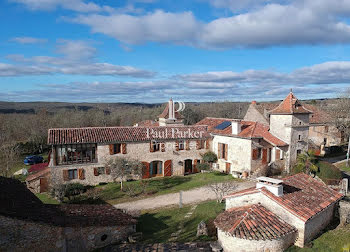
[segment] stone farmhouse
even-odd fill
[[[333,116],[328,113],[320,108],[316,106],[308,104],[303,104],[304,108],[311,112],[309,120],[309,140],[310,145],[316,147],[318,154],[322,155],[325,154],[324,149],[326,147],[336,146],[339,145],[345,141],[345,137],[344,132],[338,129],[334,124],[334,120]],[[278,104],[274,103],[257,103],[256,101],[252,101],[244,117],[244,120],[251,121],[259,122],[269,126],[271,113],[272,110],[276,108]]]
[[[265,121],[261,122],[246,120],[239,120],[223,118],[206,118],[196,124],[199,125],[208,125],[208,130],[212,137],[212,151],[218,154],[218,162],[216,166],[218,170],[225,171],[236,176],[249,173],[249,175],[263,173],[271,167],[285,168],[287,173],[299,154],[308,150],[309,115],[312,113],[305,108],[291,92],[279,105],[269,112],[270,115],[269,122]],[[265,120],[263,116],[261,114],[261,120]]]
[[[137,221],[127,214],[107,204],[101,205],[84,205],[64,204],[56,205],[44,204],[18,180],[2,177],[0,177],[0,196],[1,200],[0,209],[0,251],[92,251],[106,246],[112,244],[122,242],[127,240],[128,236],[136,232],[136,225]]]
[[[303,173],[300,173],[292,176],[286,177],[281,180],[264,177],[259,177],[255,187],[236,192],[225,197],[226,203],[226,211],[217,216],[214,222],[218,232],[218,240],[225,251],[282,251],[294,244],[299,247],[302,247],[313,239],[332,221],[337,204],[342,199],[343,195],[331,189],[324,184]]]
[[[285,169],[288,173],[298,154],[308,150],[309,126],[311,111],[305,108],[292,92],[276,107],[268,112],[269,117],[257,114],[256,118],[263,121],[253,120],[241,120],[225,118],[205,118],[195,125],[185,126],[180,112],[175,110],[175,104],[171,99],[157,121],[144,121],[131,127],[101,127],[79,128],[62,128],[50,129],[48,133],[48,143],[51,147],[51,152],[49,166],[51,170],[51,178],[59,183],[78,182],[85,184],[95,185],[102,182],[113,182],[111,171],[105,167],[106,162],[115,157],[122,157],[140,160],[144,166],[142,178],[178,175],[183,175],[198,172],[197,166],[202,160],[202,154],[210,150],[218,155],[218,162],[213,166],[218,170],[237,176],[244,176],[266,174],[267,170],[275,168]],[[252,114],[250,107],[247,114]]]
[[[63,128],[50,129],[48,133],[48,144],[51,145],[51,157],[49,165],[51,169],[51,178],[59,183],[74,182],[95,185],[101,182],[113,182],[111,171],[105,167],[106,162],[112,158],[119,157],[129,158],[138,160],[142,162],[144,166],[142,178],[146,178],[163,176],[182,175],[198,172],[197,165],[201,160],[201,154],[205,153],[210,147],[210,137],[206,126],[184,126],[182,118],[179,112],[175,111],[174,103],[171,99],[164,111],[159,117],[159,121],[148,126],[120,127]]]

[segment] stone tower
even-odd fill
[[[278,137],[282,140],[289,144],[288,150],[285,154],[286,166],[287,171],[290,172],[290,168],[296,160],[298,154],[302,153],[308,150],[309,117],[312,112],[306,109],[294,95],[291,91],[288,95],[279,105],[279,106],[269,112],[270,118],[270,132],[274,135]]]

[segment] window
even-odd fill
[[[325,126],[325,133],[328,133],[329,129],[329,126]]]
[[[303,122],[299,121],[299,125],[303,124],[301,123]]]
[[[301,135],[298,135],[298,139],[300,142],[301,138]]]
[[[257,151],[257,155],[258,159],[261,159],[262,157],[262,148],[258,148]]]
[[[121,145],[119,142],[118,144],[114,144],[113,147],[113,152],[114,154],[118,154],[121,153]]]
[[[97,170],[99,175],[105,174],[105,167],[98,167]]]
[[[324,138],[324,144],[327,144],[327,138]]]
[[[299,148],[297,151],[297,155],[301,154],[301,150]]]
[[[227,144],[219,143],[218,144],[218,156],[219,158],[227,160],[228,152],[228,146]]]
[[[198,140],[197,143],[198,144],[197,149],[204,149],[205,147],[205,140]]]
[[[184,140],[180,140],[179,143],[179,150],[184,150],[185,146]]]
[[[96,163],[97,159],[96,154],[97,144],[71,144],[69,145],[61,145],[56,147],[56,161],[57,165],[66,165],[80,163]]]
[[[160,143],[156,141],[152,141],[152,148],[153,152],[161,150],[160,149]]]
[[[162,161],[154,161],[150,163],[150,175],[153,176],[161,175],[163,174],[162,169]]]
[[[69,170],[68,171],[68,176],[69,180],[76,179],[77,179],[78,175],[77,177],[77,169],[71,169]]]

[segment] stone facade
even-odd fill
[[[235,237],[233,237],[218,229],[218,239],[220,244],[225,252],[230,252],[234,251],[241,252],[267,252],[265,251],[274,252],[278,252],[283,251],[292,245],[293,245],[296,238],[296,233],[292,233],[280,238],[268,240],[252,240],[242,239]]]
[[[350,200],[344,200],[339,202],[339,211],[340,221],[340,225],[345,225],[350,223]]]
[[[248,109],[245,115],[243,120],[247,121],[251,121],[263,123],[264,124],[269,125],[269,121],[268,118],[263,115],[257,110],[256,105],[254,102],[248,107]]]
[[[129,234],[135,232],[135,225],[125,226],[120,226],[100,227],[96,226],[86,227],[63,227],[50,225],[36,222],[28,221],[11,218],[0,215],[0,250],[3,251],[63,251],[91,251],[105,246],[111,244],[120,242],[126,240]]]
[[[143,162],[162,161],[162,173],[158,176],[164,176],[165,161],[171,160],[172,168],[171,175],[185,175],[185,160],[190,160],[193,168],[195,164],[196,160],[201,160],[201,154],[205,153],[207,150],[205,144],[202,149],[197,149],[197,140],[185,140],[184,150],[176,150],[175,145],[175,141],[170,141],[164,142],[164,149],[160,148],[159,151],[150,152],[150,142],[132,142],[126,143],[126,154],[122,154],[122,153],[110,155],[109,149],[109,145],[105,144],[97,144],[97,163],[85,164],[59,165],[55,165],[50,161],[51,173],[52,178],[57,182],[64,183],[63,174],[63,170],[80,169],[84,169],[84,179],[79,179],[79,176],[75,179],[69,180],[69,182],[78,182],[83,184],[96,185],[103,182],[112,182],[114,178],[109,174],[100,174],[96,176],[93,168],[103,167],[111,158],[119,157],[137,160]]]
[[[333,125],[324,125],[311,124],[309,128],[309,138],[312,142],[318,146],[322,146],[322,145],[326,147],[339,145],[344,141],[344,137],[340,131]]]
[[[225,173],[227,163],[229,163],[231,167],[231,173],[243,173],[244,171],[251,172],[251,157],[250,153],[252,153],[252,142],[250,139],[236,138],[215,135],[213,139],[212,144],[212,151],[218,155],[218,143],[227,144],[228,148],[228,155],[227,159],[219,158],[217,164],[217,169]]]
[[[298,152],[299,154],[308,150],[308,143],[309,121],[309,114],[292,114],[288,115],[276,114],[272,114],[270,117],[270,132],[274,135],[286,142],[290,146],[286,154],[286,166],[288,171],[295,160],[296,160]]]

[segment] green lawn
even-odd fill
[[[350,166],[348,167],[346,163],[346,161],[343,162],[336,166],[339,168],[339,169],[347,172],[350,172]]]
[[[183,217],[190,211],[191,205],[180,209],[178,208],[164,209],[156,211],[143,213],[139,218],[137,229],[143,233],[143,243],[153,243],[168,242],[172,233],[176,232],[181,222],[183,222],[184,226],[183,232],[181,232],[177,240],[179,242],[187,242],[199,240],[215,240],[215,229],[213,226],[213,221],[220,212],[224,211],[224,204],[217,203],[216,201],[210,201],[199,204],[193,212],[192,216],[188,218]],[[197,226],[202,220],[206,222],[209,230],[209,236],[196,238]]]
[[[345,227],[332,230],[331,230],[323,234],[312,242],[312,247],[310,248],[300,248],[293,246],[285,251],[288,252],[338,252],[349,251],[350,249],[350,224]],[[347,248],[349,250],[343,250],[343,248]]]
[[[59,202],[46,193],[36,193],[35,196],[39,198],[43,203],[48,204],[59,204]]]
[[[177,192],[182,191],[189,190],[194,188],[204,186],[215,182],[234,181],[232,180],[241,181],[238,179],[234,179],[232,176],[217,172],[211,173],[199,173],[191,175],[185,176],[179,176],[159,178],[155,178],[149,179],[148,185],[144,193],[141,193],[141,181],[133,181],[124,183],[124,188],[128,187],[132,187],[136,193],[136,196],[130,197],[127,193],[120,191],[120,183],[110,183],[106,185],[98,186],[95,188],[102,191],[98,194],[100,194],[100,200],[107,201],[111,204],[114,204],[142,198]]]

